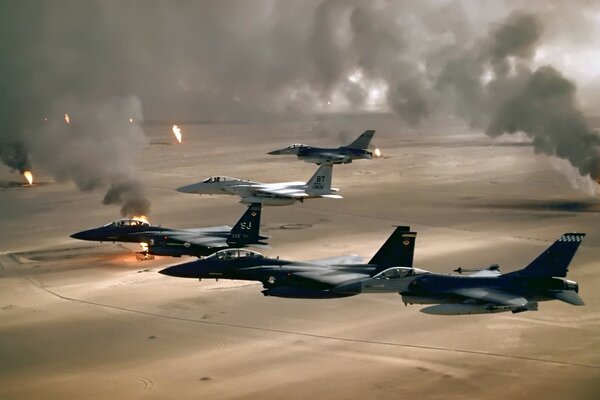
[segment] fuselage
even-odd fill
[[[297,202],[301,202],[305,199],[321,197],[318,195],[313,195],[308,191],[308,187],[305,182],[297,181],[273,183],[261,183],[252,181],[240,180],[236,180],[236,178],[228,178],[231,180],[207,180],[178,188],[177,192],[205,195],[236,195],[241,198],[240,203],[248,205],[254,203],[260,203],[266,206],[281,206],[293,204]],[[337,191],[337,189],[332,189],[332,191]]]
[[[547,277],[534,278],[530,277],[510,277],[501,275],[496,277],[473,277],[456,275],[426,274],[415,279],[409,283],[404,291],[398,292],[403,296],[415,298],[424,297],[432,297],[446,299],[440,303],[446,302],[450,303],[464,301],[463,297],[446,294],[459,289],[478,289],[502,291],[521,296],[531,301],[543,301],[555,299],[551,296],[551,291],[568,290],[578,290],[577,285],[563,278]]]
[[[228,247],[227,241],[231,228],[227,226],[223,226],[184,230],[186,229],[174,229],[151,225],[145,222],[131,219],[116,220],[104,226],[75,233],[71,237],[76,239],[90,241],[109,242],[139,243],[144,245],[143,252],[152,255],[179,257],[183,255],[204,256],[211,254],[221,248]],[[192,243],[185,240],[185,236],[193,236],[197,239]],[[198,243],[198,238],[207,237],[206,245]]]
[[[144,233],[150,235],[161,234],[159,233],[170,231],[170,229],[152,225],[140,221],[138,224],[134,219],[130,222],[123,220],[118,220],[104,226],[78,232],[71,235],[72,238],[80,240],[106,242],[126,242],[135,243],[146,242]]]
[[[372,159],[372,152],[366,149],[360,149],[344,147],[336,148],[323,148],[308,146],[298,148],[297,157],[307,162],[320,164],[321,163],[326,163],[339,164],[350,163],[356,159]]]
[[[160,271],[164,275],[187,278],[231,279],[262,282],[265,289],[262,294],[269,296],[303,298],[325,298],[350,296],[358,293],[340,293],[332,290],[337,284],[317,280],[309,278],[311,273],[318,270],[323,271],[322,265],[265,257],[258,253],[243,249],[236,250],[222,250],[204,259],[172,266]],[[365,279],[374,270],[373,266],[362,264],[355,264],[351,265],[332,265],[327,267],[326,273],[338,273],[344,276],[351,276],[356,280]],[[301,274],[308,273],[307,277]]]
[[[344,146],[333,148],[316,147],[303,144],[294,144],[279,150],[275,150],[267,153],[273,155],[295,155],[300,159],[307,162],[319,164],[325,163],[334,164],[338,164],[349,163],[356,159],[372,159],[373,153],[367,149],[356,148]]]
[[[579,292],[577,283],[558,277],[531,277],[508,274],[495,276],[448,275],[432,273],[424,270],[404,268],[392,268],[388,271],[399,270],[400,273],[392,274],[387,271],[361,281],[335,288],[336,291],[347,293],[399,293],[402,297],[405,304],[449,304],[454,306],[434,310],[430,313],[449,314],[471,314],[488,312],[515,311],[518,307],[503,307],[491,304],[484,299],[476,300],[461,294],[473,290],[483,293],[508,293],[512,296],[521,297],[532,303],[531,308],[537,307],[533,303],[556,299],[556,293],[567,291]]]

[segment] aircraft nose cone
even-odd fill
[[[173,273],[172,269],[175,267],[168,267],[158,271],[161,274],[169,276],[173,276],[172,273]]]
[[[267,154],[272,155],[279,155],[283,154],[283,150],[281,149],[277,150],[274,150],[267,153]]]
[[[93,240],[90,231],[81,231],[70,235],[71,238],[79,240]]]
[[[182,186],[176,189],[177,192],[184,193],[192,193],[192,194],[197,192],[197,184],[190,184],[192,185],[188,185]]]
[[[165,275],[174,277],[189,278],[197,278],[199,273],[195,273],[196,269],[192,266],[188,264],[182,264],[168,267],[159,271],[159,273]]]

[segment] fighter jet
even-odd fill
[[[358,137],[358,138],[348,145],[335,148],[327,148],[315,147],[303,144],[292,144],[282,149],[272,151],[267,154],[274,155],[295,155],[300,159],[310,163],[323,164],[335,164],[350,163],[356,159],[371,159],[374,153],[368,149],[371,140],[376,130],[367,130]],[[378,149],[376,149],[376,154],[378,157]]]
[[[565,233],[553,244],[525,268],[512,272],[501,274],[496,264],[468,275],[462,275],[462,272],[471,270],[457,269],[460,275],[447,275],[434,273],[412,267],[412,263],[406,264],[399,264],[363,280],[336,287],[334,291],[345,294],[395,292],[401,294],[404,304],[437,304],[419,310],[424,313],[438,315],[481,314],[504,312],[510,311],[514,313],[537,310],[539,301],[558,300],[577,306],[585,304],[578,294],[578,283],[566,279],[568,267],[585,234],[579,233]]]
[[[302,202],[306,199],[315,198],[343,198],[335,193],[340,189],[331,188],[332,176],[332,164],[322,164],[314,174],[306,183],[300,182],[262,183],[241,179],[222,176],[216,176],[210,177],[201,182],[177,188],[177,192],[199,194],[216,194],[237,195],[241,197],[240,202],[244,204],[259,203],[270,206],[280,206],[293,204],[298,201]]]
[[[293,261],[267,257],[257,252],[244,249],[231,249],[221,250],[204,259],[168,267],[159,272],[164,275],[187,278],[237,279],[241,280],[260,281],[263,285],[262,295],[291,298],[333,298],[351,296],[359,293],[334,290],[340,286],[344,287],[354,282],[359,282],[395,265],[405,265],[413,263],[407,257],[413,255],[414,234],[408,233],[409,227],[398,227],[375,255],[367,264],[361,263],[362,257],[351,255],[308,261]]]
[[[141,219],[131,218],[119,219],[101,227],[75,233],[70,237],[81,240],[141,243],[142,249],[138,254],[144,256],[153,255],[178,257],[186,255],[200,257],[209,255],[221,249],[242,247],[256,245],[267,245],[261,241],[269,238],[259,235],[261,204],[251,204],[242,217],[233,228],[226,226],[220,226],[191,229],[175,229],[152,225]]]

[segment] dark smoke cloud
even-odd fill
[[[31,167],[29,160],[28,151],[22,142],[18,141],[13,141],[3,140],[0,144],[0,160],[6,165],[22,174]]]
[[[582,114],[576,107],[575,90],[574,84],[565,78],[556,70],[549,65],[538,69],[529,76],[524,86],[497,109],[487,130],[491,136],[497,136],[503,133],[524,132],[533,139],[534,148],[538,152],[550,155],[554,155],[567,160],[576,168],[582,176],[589,175],[596,181],[600,176],[600,137],[590,129]]]
[[[600,138],[588,125],[578,106],[575,84],[550,65],[534,69],[530,68],[531,58],[542,37],[542,22],[531,14],[513,13],[486,38],[476,45],[464,51],[460,56],[447,61],[445,67],[437,78],[436,87],[457,113],[468,121],[474,127],[485,129],[487,134],[494,137],[507,133],[523,132],[532,139],[536,152],[560,157],[567,160],[584,176],[588,175],[595,180],[600,177]],[[487,72],[490,79],[482,79]]]
[[[3,163],[21,172],[32,167],[51,175],[58,181],[73,181],[80,190],[93,190],[106,187],[125,180],[135,182],[134,163],[139,150],[146,140],[140,124],[143,120],[142,106],[131,83],[135,70],[129,50],[123,44],[127,31],[121,23],[114,4],[95,2],[83,4],[74,1],[0,2],[0,50],[3,55],[0,71],[0,157]],[[137,187],[110,204],[124,204],[123,213],[148,211],[148,202],[142,190]],[[67,112],[72,122],[68,125],[63,118]]]
[[[150,211],[150,205],[149,201],[145,199],[142,188],[139,182],[135,181],[122,181],[124,182],[113,183],[104,197],[103,204],[121,204],[122,206],[121,211],[123,215],[135,216],[148,215]]]
[[[578,109],[575,85],[552,67],[534,68],[532,61],[536,51],[546,43],[564,44],[565,37],[584,43],[595,29],[587,11],[599,12],[599,7],[589,2],[548,1],[541,4],[508,0],[504,2],[436,1],[403,2],[344,0],[285,1],[271,0],[188,1],[138,0],[127,1],[25,0],[0,3],[0,156],[5,164],[20,170],[31,162],[62,180],[73,180],[82,191],[135,181],[134,155],[144,142],[141,126],[142,114],[149,120],[236,121],[336,110],[337,105],[328,106],[330,99],[342,97],[354,110],[368,107],[373,83],[386,88],[380,100],[411,124],[417,124],[433,114],[451,112],[463,118],[474,128],[495,135],[521,131],[532,137],[538,151],[567,159],[584,174],[597,172],[595,136],[587,127]],[[66,111],[74,121],[68,127],[61,120]],[[125,123],[132,114],[135,124]]]

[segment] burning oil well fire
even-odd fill
[[[31,171],[27,170],[23,172],[23,175],[27,181],[29,186],[32,186],[33,184],[33,176]]]
[[[181,144],[182,142],[182,137],[181,130],[177,125],[173,125],[172,130],[173,133],[177,141]]]

